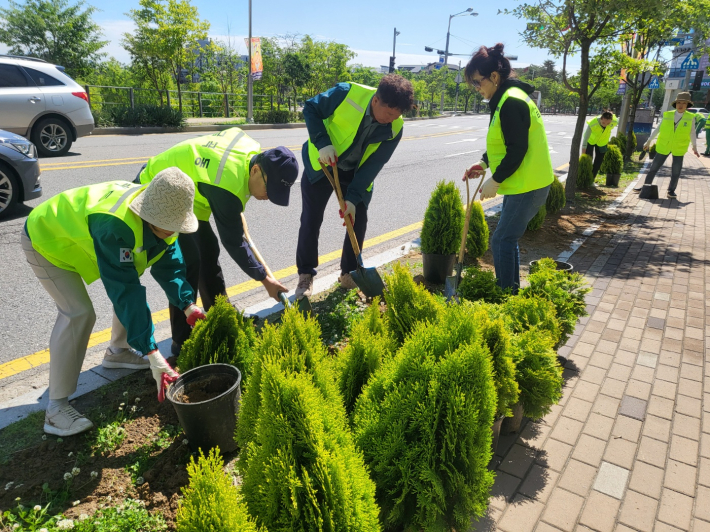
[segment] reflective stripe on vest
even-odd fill
[[[493,174],[507,153],[500,123],[500,110],[508,98],[515,98],[525,101],[529,107],[531,123],[528,133],[528,149],[520,166],[514,173],[503,181],[497,192],[504,195],[519,194],[546,187],[552,183],[554,175],[544,126],[541,115],[535,104],[525,92],[516,87],[510,87],[503,95],[494,113],[486,138],[488,160],[490,169]]]
[[[129,203],[146,187],[123,181],[114,181],[68,190],[53,197],[36,207],[30,214],[27,221],[27,228],[34,248],[51,263],[60,268],[78,273],[88,285],[100,277],[93,239],[89,231],[88,221],[89,215],[101,213],[114,216],[124,222],[133,232],[135,243],[131,252],[133,265],[140,276],[146,269],[162,257],[164,250],[148,261],[147,254],[143,248],[143,220],[129,208]],[[171,237],[165,240],[168,245],[174,243],[177,237]]]
[[[351,87],[345,99],[336,109],[333,114],[323,121],[329,137],[339,157],[352,145],[367,108],[377,89],[363,85],[351,83]],[[318,150],[309,138],[308,143],[308,154],[311,165],[315,171],[320,171],[319,154]],[[380,146],[381,142],[368,144],[358,165],[361,166]],[[391,125],[392,129],[392,136],[389,140],[394,139],[403,128],[403,120],[400,115]],[[368,189],[372,188],[372,183]]]
[[[261,151],[260,145],[239,128],[234,127],[214,134],[186,140],[150,159],[140,176],[141,183],[148,183],[161,171],[170,167],[177,167],[190,177],[195,184],[194,212],[199,221],[208,221],[212,213],[208,201],[199,191],[198,184],[204,183],[224,189],[238,197],[244,208],[250,196],[248,186],[250,160]]]
[[[613,116],[611,123],[605,128],[600,124],[601,115],[593,118],[587,122],[590,128],[591,132],[588,142],[588,144],[594,145],[602,147],[607,145],[610,139],[611,131],[618,123],[617,117]]]
[[[671,153],[675,156],[682,156],[687,152],[691,139],[691,131],[695,114],[688,111],[684,112],[676,128],[674,122],[674,116],[676,111],[666,111],[663,116],[656,145],[657,154],[666,155]]]

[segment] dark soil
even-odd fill
[[[230,389],[235,383],[235,379],[229,376],[223,375],[210,375],[193,382],[187,383],[182,390],[173,397],[175,401],[189,404],[203,402],[218,397]]]

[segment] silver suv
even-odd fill
[[[88,96],[83,88],[63,72],[63,67],[51,64],[39,59],[4,55],[0,55],[0,128],[23,136],[29,139],[35,144],[40,155],[45,156],[65,155],[78,137],[89,135],[94,127],[94,120],[90,110]]]

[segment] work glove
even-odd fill
[[[582,145],[582,152],[585,153],[586,153],[587,147],[586,143],[585,145]]]
[[[319,150],[319,159],[324,162],[331,166],[335,166],[338,160],[336,150],[331,144],[320,149]]]
[[[487,167],[483,161],[479,161],[473,165],[465,171],[464,176],[462,180],[465,181],[469,179],[474,179],[484,175]]]
[[[643,150],[648,151],[649,151],[650,145],[649,141],[648,143],[647,141],[643,146]]]
[[[163,402],[164,398],[165,390],[168,384],[175,382],[179,376],[167,362],[157,349],[147,354],[149,361],[152,374],[156,382],[159,402]]]
[[[355,223],[355,217],[356,209],[355,205],[351,202],[346,200],[345,203],[346,209],[344,213],[341,208],[339,211],[340,217],[344,219],[346,215],[349,215],[351,220],[353,227]],[[343,226],[346,225],[344,221]]]
[[[491,177],[483,183],[481,187],[480,196],[481,200],[495,197],[500,184]]]
[[[187,323],[192,327],[194,327],[197,321],[207,318],[202,308],[199,307],[195,304],[191,304],[183,310],[185,314],[187,319]]]

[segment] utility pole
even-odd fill
[[[479,13],[473,12],[473,8],[468,8],[468,9],[459,13],[449,16],[445,51],[444,56],[444,66],[441,68],[445,69],[444,71],[444,78],[442,82],[442,87],[440,108],[440,112],[443,113],[444,109],[445,88],[446,84],[446,78],[448,74],[448,64],[450,33],[450,27],[452,18],[468,13],[472,16],[478,16]]]
[[[389,72],[389,73],[393,73],[395,70],[395,61],[396,53],[395,55],[396,45],[396,37],[401,33],[396,30],[396,26],[394,29],[393,44],[393,54],[390,59]]]
[[[459,85],[463,80],[461,76],[461,61],[459,61],[459,67],[456,78],[456,92],[455,105],[454,114],[456,114],[458,110]]]
[[[248,70],[247,91],[248,95],[247,108],[247,123],[253,123],[253,90],[252,67],[252,0],[249,0],[249,20],[248,27],[249,25],[248,46]]]

